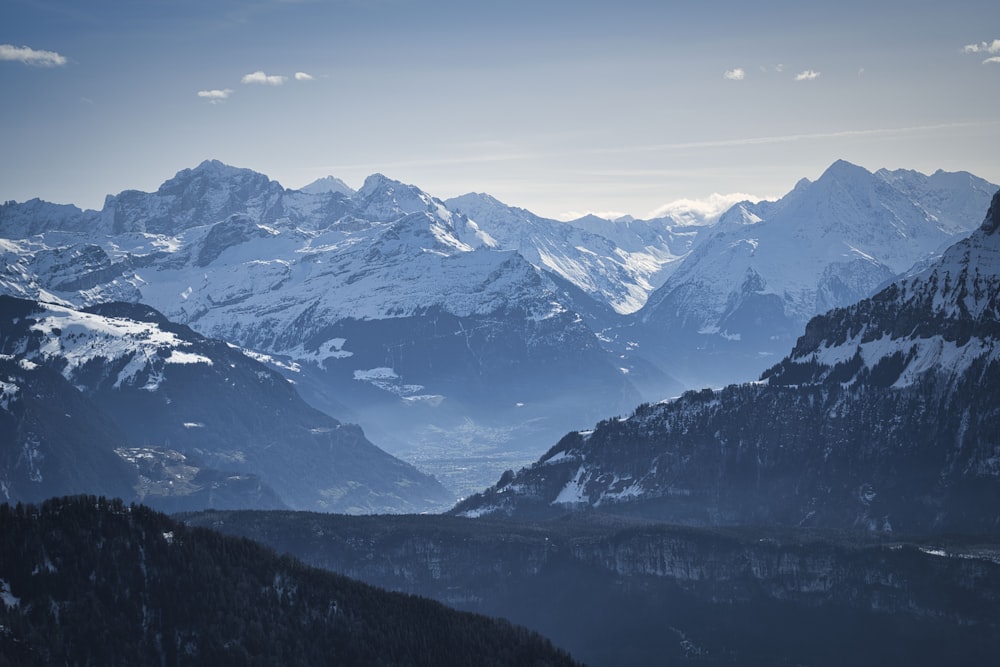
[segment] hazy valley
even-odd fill
[[[332,179],[292,191],[260,174],[210,161],[177,174],[152,193],[129,191],[108,197],[101,212],[32,201],[0,206],[0,481],[6,522],[22,536],[0,564],[4,600],[0,645],[9,656],[35,656],[42,628],[77,610],[78,573],[56,557],[68,529],[119,550],[92,568],[108,600],[91,611],[138,637],[127,655],[226,654],[230,629],[207,620],[199,630],[143,611],[145,604],[187,609],[148,582],[124,582],[105,569],[157,550],[156,569],[169,579],[178,561],[216,563],[239,551],[287,618],[287,577],[316,577],[250,546],[189,528],[127,502],[141,502],[195,526],[249,538],[318,568],[526,626],[589,664],[940,664],[979,664],[998,649],[1000,486],[999,376],[1000,197],[995,186],[967,173],[870,172],[841,160],[776,201],[738,203],[716,219],[547,220],[478,193],[445,201],[377,174],[355,191]],[[501,664],[538,655],[539,664],[568,664],[569,657],[523,630],[466,617],[453,642],[468,653],[511,646]],[[124,498],[111,506],[88,496],[17,508],[72,493]],[[322,628],[338,617],[310,607],[299,609]],[[277,629],[260,656],[291,641]],[[87,642],[68,631],[61,641],[70,653]],[[363,662],[367,645],[339,650]],[[180,638],[166,650],[164,631]],[[407,635],[397,655],[414,650]]]

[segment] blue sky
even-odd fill
[[[476,190],[550,217],[610,211],[645,217],[671,201],[737,192],[770,198],[783,195],[802,177],[814,178],[839,157],[871,169],[966,170],[1000,183],[1000,3],[994,2],[667,2],[564,0],[505,1],[397,0],[120,1],[4,0],[0,8],[0,200],[42,199],[99,209],[105,195],[127,189],[154,190],[175,172],[211,158],[262,172],[292,188],[330,173],[357,188],[369,173],[381,172],[444,198]]]

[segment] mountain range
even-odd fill
[[[333,179],[292,191],[256,172],[209,161],[178,173],[153,193],[127,191],[108,197],[101,212],[35,201],[0,205],[0,291],[11,296],[81,309],[109,302],[143,303],[208,337],[235,344],[293,381],[308,403],[341,420],[359,423],[379,446],[436,475],[458,495],[466,496],[495,480],[502,471],[529,463],[564,433],[694,387],[752,379],[784,353],[812,315],[857,300],[973,228],[966,215],[970,207],[983,209],[994,186],[966,173],[870,172],[842,161],[834,164],[814,183],[804,180],[779,201],[737,204],[716,222],[666,218],[609,222],[590,217],[567,223],[545,219],[478,193],[445,201],[376,173],[356,191]]]
[[[202,507],[284,507],[342,512],[416,512],[445,507],[454,499],[436,480],[370,444],[359,427],[341,423],[305,403],[286,378],[226,343],[203,337],[183,325],[174,324],[150,307],[118,302],[78,309],[0,296],[0,433],[5,446],[0,451],[0,489],[7,500],[37,501],[66,492],[104,493],[172,510]]]
[[[1000,191],[976,232],[948,248],[939,259],[851,306],[834,309],[811,320],[789,356],[763,373],[759,382],[688,392],[674,400],[640,406],[630,417],[603,420],[592,430],[570,433],[531,466],[504,475],[496,485],[459,505],[456,511],[469,517],[487,514],[538,516],[573,508],[590,508],[678,523],[803,526],[921,534],[952,531],[995,534],[1000,528],[1000,429],[1000,383]]]
[[[185,521],[260,541],[316,565],[387,588],[431,596],[459,608],[500,615],[544,633],[593,665],[984,664],[1000,646],[996,609],[1000,588],[996,539],[1000,532],[1000,488],[998,411],[1000,348],[1000,195],[998,191],[977,231],[869,297],[811,319],[792,351],[756,382],[688,392],[676,399],[640,406],[630,417],[605,419],[590,430],[569,434],[530,467],[505,473],[494,487],[459,504],[449,517],[353,517],[281,512],[208,512],[183,516]]]
[[[983,664],[1000,646],[996,536],[1000,533],[1000,367],[1000,193],[969,174],[868,171],[840,161],[776,202],[739,203],[714,223],[546,221],[478,194],[442,202],[413,187],[373,175],[357,192],[330,180],[306,192],[288,190],[258,174],[212,162],[179,173],[155,193],[122,192],[96,213],[36,202],[1,206],[0,393],[0,490],[14,501],[91,487],[176,510],[215,506],[309,509],[323,512],[212,512],[184,515],[187,522],[246,536],[364,581],[525,623],[596,664],[941,664]],[[221,570],[211,544],[221,544],[229,562],[254,548],[187,529],[143,509],[88,498],[33,508],[0,506],[0,519],[18,530],[0,566],[1,645],[14,652],[42,635],[79,643],[79,636],[44,629],[90,597],[64,576],[60,537],[86,526],[85,544],[112,545],[117,568],[80,570],[105,591],[105,571],[148,574],[147,554],[192,544],[213,573]],[[465,491],[495,467],[516,463],[559,427],[592,418],[526,466],[511,465],[490,488],[465,498],[445,516],[336,516],[326,512],[412,512],[448,503],[437,481],[373,446],[361,430],[310,407],[303,398],[340,417],[353,416]],[[695,378],[738,378],[765,363],[757,379],[663,397]],[[250,577],[254,564],[238,580],[282,602],[284,587]],[[211,623],[207,636],[174,624],[200,651],[227,629]],[[40,574],[72,589],[46,600],[32,584]],[[110,590],[113,601],[160,592],[144,584]],[[134,639],[151,626],[120,617]],[[148,605],[156,613],[177,607],[169,596]],[[246,601],[237,622],[259,621]],[[203,577],[206,570],[190,562],[184,577]],[[449,473],[476,466],[476,478]]]

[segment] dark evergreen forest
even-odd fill
[[[455,611],[439,603],[406,594],[392,593],[308,566],[248,540],[186,526],[145,507],[92,496],[48,500],[40,505],[0,505],[0,586],[4,595],[0,610],[0,666],[267,665],[574,665],[574,660],[540,636],[504,621]]]

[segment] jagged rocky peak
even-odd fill
[[[184,169],[162,184],[155,194],[173,199],[173,204],[188,208],[198,208],[209,214],[219,215],[224,212],[228,214],[234,212],[248,201],[269,194],[279,194],[283,189],[280,184],[265,175],[249,169],[230,166],[217,160],[206,160],[193,169]],[[213,222],[216,220],[204,220],[201,222]]]
[[[841,181],[852,181],[868,179],[872,177],[871,172],[859,166],[842,159],[838,159],[829,166],[820,177],[819,180],[830,179]]]
[[[270,219],[280,210],[284,187],[264,175],[249,169],[233,167],[216,160],[206,160],[195,168],[181,170],[172,178],[164,182],[156,192],[148,193],[135,190],[128,190],[106,200],[102,215],[103,226],[114,234],[140,232],[173,235],[190,228],[214,223],[235,213],[245,213],[257,219]]]
[[[230,166],[218,160],[204,160],[198,167],[181,170],[172,178],[164,182],[157,191],[160,194],[176,194],[193,189],[202,189],[224,182],[238,184],[247,187],[265,188],[272,182],[267,176],[249,169]]]
[[[763,375],[773,384],[799,384],[805,382],[873,382],[887,386],[906,386],[920,382],[929,375],[960,377],[976,364],[996,358],[998,294],[1000,283],[1000,237],[996,233],[1000,211],[1000,194],[998,190],[979,229],[946,250],[938,260],[872,296],[846,308],[836,309],[812,319],[789,357]]]
[[[414,213],[436,210],[438,206],[433,198],[418,188],[389,178],[381,173],[377,173],[367,177],[362,187],[357,194],[366,213],[387,220]]]

